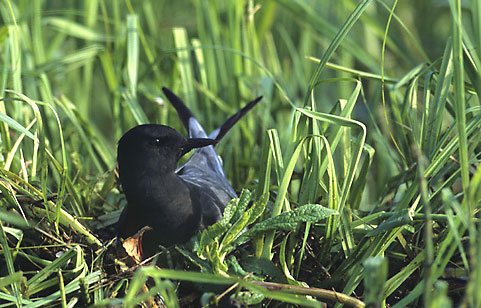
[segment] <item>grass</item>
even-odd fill
[[[52,2],[19,0],[0,3],[0,192],[0,307],[111,306],[153,305],[154,294],[168,307],[187,306],[193,295],[204,306],[230,296],[255,307],[300,306],[304,307],[386,305],[393,307],[480,307],[481,251],[478,215],[481,200],[480,135],[481,1],[404,1],[215,1],[108,1],[100,0]],[[182,97],[210,132],[248,101],[263,94],[263,101],[217,146],[227,175],[240,197],[230,203],[222,221],[195,237],[189,244],[164,250],[158,257],[159,266],[121,267],[114,245],[115,224],[125,200],[115,180],[116,142],[126,130],[140,123],[164,123],[182,131],[180,122],[161,94],[161,86],[167,86]]]

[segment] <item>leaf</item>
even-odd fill
[[[237,212],[238,213],[242,214],[243,213],[246,211],[248,205],[252,198],[252,193],[247,189],[243,189],[239,198],[239,200]]]
[[[213,272],[216,273],[223,272],[227,272],[228,268],[227,267],[223,262],[223,258],[221,258],[219,246],[219,242],[215,241],[207,247],[206,251],[208,255],[208,259],[210,260],[213,267]]]
[[[23,279],[25,279],[25,278],[22,271],[19,271],[4,277],[0,277],[0,288],[4,288],[6,286],[19,282]]]
[[[74,37],[90,41],[94,41],[103,42],[107,40],[107,38],[104,34],[100,33],[96,30],[94,30],[81,24],[77,23],[66,18],[51,17],[45,18],[45,22],[57,30],[64,33]]]
[[[238,201],[239,203],[239,198],[234,198],[229,202],[224,210],[224,212],[221,220],[220,221],[221,224],[225,225],[229,223],[236,212]]]
[[[369,237],[374,236],[378,234],[387,232],[397,227],[403,226],[411,223],[412,219],[410,218],[408,210],[401,210],[403,211],[398,211],[398,214],[392,216],[386,220],[381,223],[378,227],[372,230],[366,234],[366,237]]]
[[[324,207],[318,204],[307,204],[290,211],[284,212],[274,217],[269,218],[255,225],[250,229],[239,237],[236,242],[241,242],[246,240],[257,234],[270,231],[283,230],[293,230],[297,227],[298,223],[305,222],[309,222],[313,223],[333,215],[338,215],[337,211]]]
[[[264,276],[269,278],[270,281],[281,283],[286,283],[287,281],[285,277],[281,271],[271,260],[263,258],[259,258],[251,256],[246,258],[245,260],[241,260],[242,266],[246,271],[255,273],[255,274]]]
[[[365,296],[364,300],[368,306],[375,305],[383,301],[383,293],[384,287],[388,274],[388,266],[387,259],[377,256],[379,257],[370,257],[363,262],[363,265],[365,269],[364,279],[365,289]]]
[[[259,199],[255,201],[253,205],[248,211],[252,212],[249,216],[249,220],[246,225],[249,225],[255,222],[259,216],[263,213],[266,207],[269,200],[269,192],[266,193],[259,197]]]
[[[249,212],[245,212],[227,232],[224,237],[219,248],[222,252],[220,253],[223,253],[227,251],[229,247],[228,246],[234,239],[238,237],[241,232],[245,229],[249,220],[250,213]]]
[[[250,201],[252,196],[251,192],[248,190],[243,190],[239,199],[239,205],[237,213],[241,213],[242,215],[228,231],[224,237],[220,246],[220,249],[224,252],[228,250],[228,245],[244,231],[246,227],[256,221],[259,216],[263,213],[266,207],[269,198],[269,194],[267,193],[261,196],[253,205],[253,206],[246,211],[245,209]]]
[[[24,134],[29,138],[33,140],[35,140],[36,139],[34,135],[22,125],[15,120],[9,116],[3,113],[0,113],[0,121],[5,123],[11,128],[23,134]]]
[[[263,300],[265,297],[263,294],[246,291],[242,291],[235,294],[233,297],[240,302],[245,305],[253,305],[260,304]]]
[[[286,260],[286,249],[287,243],[289,236],[290,233],[283,238],[281,245],[279,253],[279,260],[281,267],[288,282],[290,286],[291,285],[301,286],[308,287],[308,285],[304,283],[297,281],[291,274],[288,267]]]
[[[153,229],[149,226],[145,226],[134,235],[133,236],[126,239],[122,242],[122,246],[125,250],[128,255],[133,259],[136,264],[138,264],[143,260],[142,237],[144,233],[152,230]]]
[[[196,255],[196,254],[191,252],[190,250],[184,249],[178,246],[176,246],[176,250],[180,252],[180,253],[194,264],[199,267],[201,272],[211,272],[212,270],[210,265],[208,261],[203,260]]]
[[[234,276],[243,277],[249,277],[250,280],[255,280],[262,281],[266,278],[265,277],[256,275],[251,272],[244,270],[242,266],[236,258],[235,256],[230,256],[226,261],[229,271],[228,270],[229,275]]]
[[[223,224],[220,222],[218,222],[210,226],[205,230],[202,232],[198,250],[198,256],[201,257],[204,255],[205,250],[210,243],[214,241],[215,241],[227,231],[229,227],[229,225]]]
[[[247,189],[243,189],[238,199],[238,201],[236,205],[235,212],[233,216],[233,220],[236,221],[245,213],[248,205],[252,198],[252,193]]]

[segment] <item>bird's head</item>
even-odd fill
[[[157,173],[165,173],[174,172],[178,160],[192,149],[206,146],[214,144],[215,140],[204,138],[186,138],[179,133],[174,129],[167,126],[155,124],[147,124],[134,127],[123,135],[118,143],[118,161],[120,177],[123,173],[129,173],[128,177],[133,173],[143,173],[151,171]]]

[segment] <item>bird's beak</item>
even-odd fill
[[[195,148],[199,148],[207,146],[216,144],[217,142],[216,140],[207,138],[186,138],[186,143],[182,146],[181,151],[181,156],[185,155],[187,153],[193,149]]]

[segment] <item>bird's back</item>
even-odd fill
[[[196,191],[198,191],[201,202],[202,219],[201,221],[203,226],[207,226],[221,219],[225,207],[231,199],[236,198],[237,195],[225,176],[222,165],[222,160],[217,154],[213,145],[208,146],[196,149],[188,161],[177,169],[177,174]],[[220,141],[231,128],[252,108],[259,102],[262,96],[252,101],[226,120],[219,128],[215,130],[208,136],[202,126],[183,101],[167,88],[163,88],[164,93],[176,110],[184,126],[189,133],[190,138],[208,138]]]
[[[201,226],[206,227],[221,219],[225,207],[230,200],[237,197],[237,195],[225,176],[223,169],[221,158],[216,153],[214,146],[206,146],[206,147],[195,149],[194,152],[187,162],[178,168],[176,172],[179,176],[195,190],[198,191],[202,214]],[[211,135],[207,136],[206,132],[196,118],[191,114],[188,123],[189,138],[207,138],[216,139],[219,130],[214,131]]]

